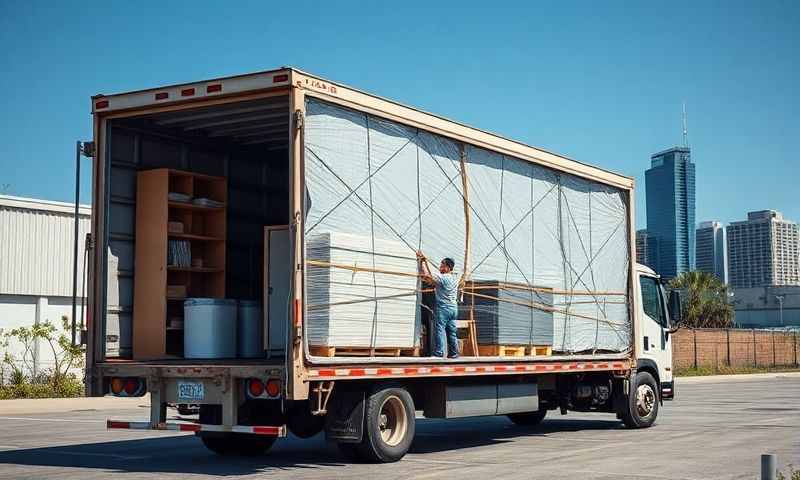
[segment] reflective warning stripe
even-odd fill
[[[155,430],[164,430],[194,432],[202,431],[244,433],[282,437],[286,436],[286,426],[253,426],[239,425],[231,426],[170,422],[160,423],[152,426],[150,422],[142,421],[125,421],[107,420],[107,429],[132,429]]]
[[[625,370],[631,368],[628,361],[605,362],[528,363],[499,365],[495,364],[461,365],[406,367],[354,368],[313,368],[309,370],[309,379],[314,380],[338,378],[369,377],[437,376],[450,376],[484,374],[540,373],[590,371]]]

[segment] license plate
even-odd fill
[[[204,399],[204,386],[202,382],[188,381],[178,381],[177,388],[178,388],[177,395],[179,401],[185,400],[186,401],[198,401]]]

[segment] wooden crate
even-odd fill
[[[547,345],[543,346],[531,345],[478,345],[480,356],[520,357],[531,356],[552,356],[552,347]]]
[[[308,347],[312,356],[330,357],[363,356],[388,357],[411,356],[419,356],[419,347],[411,348],[375,347],[377,348],[363,347],[343,347],[321,346],[314,346],[312,345]]]

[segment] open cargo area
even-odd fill
[[[289,251],[286,229],[289,219],[288,95],[284,94],[251,101],[108,120],[108,171],[105,197],[108,201],[107,224],[106,358],[145,360],[180,358],[227,358],[283,356],[285,347],[289,276],[287,264],[282,278],[272,279],[281,286],[282,301],[272,302],[273,317],[283,319],[270,330],[264,326],[265,279],[265,243],[281,251],[272,257],[288,259]],[[283,241],[264,242],[269,233],[284,231]],[[237,353],[237,317],[241,336]],[[194,312],[192,318],[184,318],[184,310]]]

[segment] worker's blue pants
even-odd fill
[[[456,319],[458,311],[457,306],[445,306],[437,305],[435,310],[434,329],[433,335],[434,341],[434,347],[433,356],[444,357],[444,346],[446,341],[447,345],[448,357],[451,358],[457,357],[459,353],[457,336]]]

